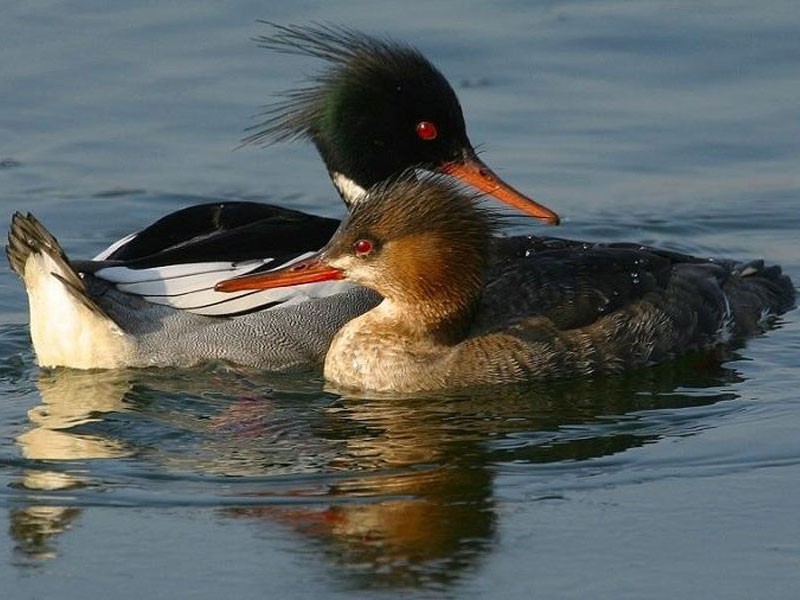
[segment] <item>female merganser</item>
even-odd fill
[[[273,370],[290,370],[320,363],[337,328],[378,302],[376,294],[343,282],[307,285],[298,290],[222,294],[214,290],[215,283],[234,276],[277,268],[294,262],[319,249],[335,231],[338,221],[267,205],[245,202],[228,202],[190,207],[170,214],[144,230],[121,239],[90,261],[68,261],[55,238],[31,215],[14,215],[7,250],[12,268],[23,278],[29,295],[31,334],[39,365],[83,368],[182,366],[218,359]],[[469,140],[457,96],[442,74],[414,48],[349,30],[326,27],[287,27],[274,25],[275,34],[257,39],[265,48],[322,58],[329,66],[306,88],[288,92],[246,141],[259,144],[305,137],[314,142],[342,199],[349,207],[361,202],[370,187],[411,167],[446,173],[546,222],[557,223],[559,216],[503,183],[477,156]],[[527,242],[523,239],[498,245],[498,260]]]
[[[788,277],[776,266],[765,267],[762,261],[739,264],[731,261],[706,259],[629,244],[595,245],[565,242],[562,248],[543,250],[501,265],[487,259],[498,219],[477,205],[475,196],[467,195],[445,180],[401,178],[396,182],[375,186],[319,254],[281,270],[229,280],[216,286],[223,292],[344,279],[372,288],[384,298],[377,307],[347,323],[334,337],[324,363],[324,376],[339,389],[405,393],[617,372],[665,361],[691,350],[700,350],[760,332],[766,316],[782,313],[793,305],[795,291]]]

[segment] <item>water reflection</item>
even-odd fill
[[[9,533],[15,544],[15,551],[27,559],[42,560],[56,558],[58,554],[55,545],[55,537],[68,530],[81,511],[76,508],[53,506],[31,506],[10,511],[11,524]]]
[[[320,380],[265,379],[254,374],[218,369],[199,371],[127,371],[86,373],[64,370],[42,372],[37,383],[43,402],[28,413],[33,428],[16,439],[28,464],[18,487],[31,491],[30,506],[12,512],[11,530],[20,552],[37,558],[56,556],[54,538],[74,524],[83,505],[114,501],[137,505],[218,506],[222,518],[243,518],[305,538],[316,556],[323,555],[336,577],[357,588],[446,587],[473,570],[494,546],[496,527],[494,477],[505,469],[527,469],[541,463],[577,464],[591,458],[620,453],[668,435],[684,435],[696,427],[677,411],[647,411],[706,405],[736,397],[728,385],[739,380],[735,372],[718,366],[718,357],[704,356],[622,377],[478,392],[467,395],[407,398],[336,397],[322,392]],[[71,502],[58,503],[69,489]]]
[[[229,514],[279,521],[322,544],[329,562],[360,588],[446,586],[470,571],[494,544],[496,517],[492,482],[499,468],[545,462],[573,462],[621,452],[681,431],[686,423],[669,430],[669,425],[649,420],[645,410],[707,405],[736,397],[720,387],[739,380],[734,372],[719,367],[714,357],[695,357],[678,364],[623,377],[501,390],[467,396],[396,399],[342,398],[323,410],[329,420],[315,433],[344,442],[337,458],[326,467],[349,474],[343,481],[330,484],[326,490],[293,488],[296,498],[315,494],[326,500],[317,507],[270,506],[229,510]]]
[[[130,385],[124,372],[105,372],[101,373],[65,370],[41,372],[36,383],[43,403],[28,411],[28,417],[33,427],[16,438],[23,457],[36,468],[24,469],[17,488],[31,492],[31,505],[12,511],[10,533],[16,544],[16,550],[28,558],[39,559],[54,558],[57,554],[52,539],[67,530],[80,513],[78,508],[51,504],[39,505],[35,504],[36,491],[54,492],[84,487],[88,481],[83,468],[50,469],[47,465],[54,461],[80,462],[85,460],[123,458],[131,453],[121,441],[110,438],[79,433],[76,429],[85,424],[101,421],[104,414],[124,410],[123,398]]]
[[[36,383],[43,403],[27,411],[29,419],[34,428],[16,438],[25,458],[42,461],[53,460],[78,460],[108,458],[118,458],[129,455],[130,451],[118,440],[99,436],[80,433],[80,427],[90,423],[101,422],[108,413],[125,412],[124,397],[131,386],[130,375],[122,371],[96,372],[65,370],[42,371]],[[32,489],[58,489],[66,486],[54,482],[51,487],[42,487],[42,472],[36,475],[37,483],[32,484]],[[58,473],[59,478],[68,474]]]

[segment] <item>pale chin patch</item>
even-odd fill
[[[331,172],[331,178],[333,183],[348,206],[352,206],[362,201],[367,194],[365,189],[343,174],[336,172]]]

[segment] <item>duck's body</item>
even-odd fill
[[[153,296],[155,282],[140,281],[129,286],[137,288],[137,293],[120,291],[126,284],[117,285],[87,271],[79,273],[72,267],[55,239],[30,215],[16,214],[13,220],[7,250],[12,267],[24,280],[29,295],[31,336],[39,365],[48,367],[63,366],[82,369],[163,366],[186,367],[209,361],[221,361],[278,371],[302,369],[318,364],[324,356],[332,335],[346,322],[376,304],[378,297],[371,291],[343,282],[313,286],[309,291],[291,295],[262,296],[258,301],[268,307],[235,316],[209,316],[168,305],[170,298]],[[197,297],[209,295],[215,282],[236,269],[226,270],[220,262],[220,271],[193,294]],[[230,304],[233,310],[248,298],[243,295]],[[209,309],[221,310],[221,305],[209,304]]]
[[[91,368],[189,365],[215,359],[280,371],[317,365],[333,336],[343,323],[374,305],[378,296],[346,282],[311,283],[301,289],[228,295],[214,291],[215,284],[233,276],[256,273],[290,264],[319,249],[336,229],[338,221],[271,206],[245,202],[226,202],[192,207],[173,213],[138,233],[123,238],[91,260],[69,261],[52,235],[30,215],[15,215],[6,249],[13,269],[23,278],[30,298],[32,339],[40,365]],[[276,105],[248,141],[259,143],[298,138],[309,138],[316,146],[342,199],[348,207],[361,202],[371,185],[411,168],[449,173],[538,218],[556,224],[558,216],[507,186],[478,159],[467,137],[459,102],[445,78],[415,49],[344,29],[276,27],[273,36],[259,39],[268,48],[322,58],[330,65],[308,88],[287,93],[285,101]],[[498,249],[497,260],[503,261],[503,249]]]
[[[588,253],[554,252],[512,262],[508,271],[491,277],[467,336],[459,344],[444,344],[428,337],[415,338],[405,326],[413,308],[385,302],[348,323],[333,341],[324,365],[325,377],[342,388],[387,392],[405,392],[493,385],[545,379],[617,373],[662,362],[693,350],[703,350],[763,331],[768,317],[783,312],[792,305],[786,278],[780,279],[780,270],[757,262],[743,265],[727,262],[696,261],[691,257],[662,256],[646,251],[616,251],[610,248],[598,248]],[[607,285],[613,280],[635,277],[645,284],[624,289]],[[580,274],[581,267],[593,270]]]
[[[384,298],[377,307],[347,323],[335,337],[325,359],[324,374],[338,388],[403,393],[530,381],[539,379],[619,372],[668,360],[687,352],[706,349],[760,332],[769,316],[782,313],[794,304],[794,287],[778,267],[765,267],[760,260],[744,264],[707,259],[626,244],[596,245],[553,239],[533,240],[534,252],[498,263],[485,259],[493,242],[493,220],[446,183],[405,181],[375,190],[370,203],[358,208],[321,254],[295,267],[265,275],[234,279],[221,285],[221,289],[251,289],[303,282],[304,276],[346,278],[377,290]]]

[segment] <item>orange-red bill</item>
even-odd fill
[[[284,268],[273,271],[243,276],[222,281],[216,284],[215,291],[232,292],[247,290],[259,290],[293,286],[302,284],[344,279],[342,271],[326,265],[319,261],[318,257],[314,256]]]
[[[445,164],[441,167],[441,171],[459,179],[485,193],[531,216],[557,226],[560,222],[560,217],[553,211],[519,192],[506,183],[476,156],[471,156],[462,161],[454,161]]]

